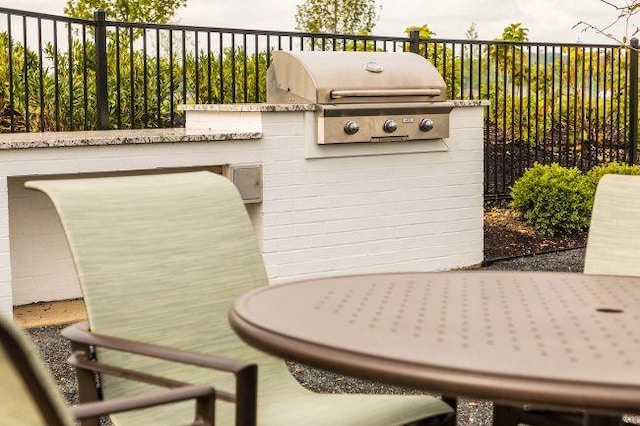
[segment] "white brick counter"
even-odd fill
[[[43,194],[25,189],[22,184],[28,179],[85,176],[190,169],[232,164],[260,164],[262,160],[261,144],[262,134],[253,132],[244,133],[197,131],[193,132],[182,129],[161,130],[73,132],[0,135],[0,312],[11,312],[13,305],[42,301],[76,298],[81,296],[74,269],[59,220],[50,202]],[[257,207],[249,206],[250,212],[259,211]]]
[[[22,185],[27,179],[141,172],[234,165],[261,165],[263,170],[263,203],[247,206],[261,242],[269,276],[273,283],[321,274],[345,274],[382,271],[444,270],[479,264],[482,260],[483,240],[483,103],[458,103],[452,112],[450,138],[426,143],[357,144],[362,146],[333,146],[327,151],[318,150],[313,141],[315,118],[312,106],[227,105],[186,107],[188,130],[175,130],[174,141],[161,137],[154,141],[148,138],[154,131],[141,131],[147,143],[137,143],[131,135],[111,133],[95,137],[79,131],[76,136],[85,143],[72,144],[58,134],[57,139],[66,141],[64,146],[31,141],[17,147],[15,135],[0,135],[0,312],[10,313],[13,305],[37,301],[73,298],[80,295],[69,253],[53,208],[43,194],[25,190]]]

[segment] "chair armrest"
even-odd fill
[[[61,334],[72,342],[111,349],[176,362],[218,370],[234,374],[236,379],[235,396],[219,390],[216,394],[219,399],[236,402],[236,425],[255,425],[257,420],[257,365],[229,359],[180,350],[172,348],[93,333],[89,329],[87,321],[83,321],[69,326],[62,330]],[[114,366],[105,366],[94,361],[89,361],[94,367],[90,369],[97,372],[99,368],[108,368],[113,371],[104,371],[105,374],[114,374],[143,381],[147,378],[154,380],[160,380],[155,384],[161,384],[165,382],[164,386],[180,386],[182,383],[141,373],[133,372]],[[90,354],[84,354],[84,357],[75,357],[79,359],[85,358]],[[85,366],[78,365],[78,368],[89,369]],[[175,384],[167,384],[171,381]]]
[[[72,407],[72,412],[77,420],[93,418],[109,414],[128,411],[192,399],[197,399],[199,403],[205,404],[199,411],[206,407],[210,417],[213,415],[216,392],[212,387],[204,385],[190,385],[182,387],[133,397],[114,398],[108,401],[93,402],[77,405]],[[201,413],[196,412],[196,421]]]
[[[177,388],[191,385],[191,383],[182,382],[158,376],[140,372],[124,368],[103,363],[91,358],[83,351],[74,351],[66,362],[76,368],[89,371],[96,373],[111,375],[129,380],[137,381],[157,386],[169,388]],[[223,391],[217,391],[217,398],[231,402],[235,401],[234,395]]]
[[[89,331],[88,323],[84,321],[65,327],[61,332],[63,336],[71,341],[96,346],[177,362],[220,370],[232,373],[239,373],[248,368],[256,366],[252,364],[220,357],[211,356],[182,350],[115,337],[102,335]]]

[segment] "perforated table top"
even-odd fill
[[[231,314],[232,326],[249,343],[279,356],[348,374],[455,395],[483,397],[510,403],[524,402],[583,409],[598,413],[640,412],[640,279],[553,273],[467,271],[443,273],[388,274],[328,278],[271,286],[248,293],[237,300]]]

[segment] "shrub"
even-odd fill
[[[553,235],[557,232],[570,233],[586,229],[589,223],[593,200],[593,194],[588,178],[576,168],[566,168],[557,164],[543,165],[537,163],[525,172],[523,176],[516,181],[512,188],[511,194],[512,198],[511,207],[522,213],[524,217],[536,230],[544,235]]]
[[[594,193],[595,195],[595,190],[600,179],[606,174],[638,175],[640,175],[640,165],[628,165],[623,163],[613,162],[610,163],[594,167],[587,173],[587,177],[592,187]]]

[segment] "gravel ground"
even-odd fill
[[[534,271],[576,272],[580,272],[583,270],[585,250],[584,248],[561,251],[547,254],[532,256],[521,257],[509,260],[498,261],[484,268],[491,270],[511,270]]]
[[[340,393],[421,393],[418,391],[342,376],[332,373],[307,367],[296,363],[289,363],[289,367],[293,374],[304,386],[317,392]],[[39,349],[45,361],[53,373],[60,389],[68,403],[77,403],[73,370],[65,363],[70,351],[70,345],[59,337],[60,326],[47,327],[30,329],[29,332]],[[578,272],[582,270],[584,258],[584,249],[576,249],[548,254],[495,262],[484,269],[497,270],[555,271]],[[462,399],[459,403],[458,410],[458,426],[492,426],[492,406],[490,402],[466,399]]]

